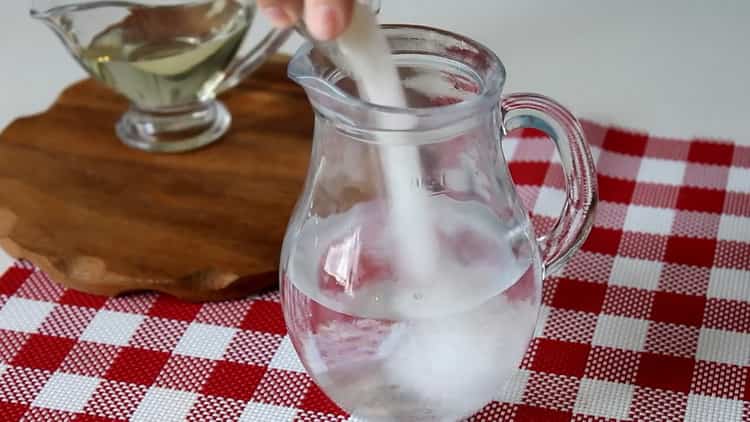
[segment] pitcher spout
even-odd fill
[[[331,60],[329,55],[322,51],[319,46],[315,46],[311,43],[306,44],[308,45],[303,46],[291,60],[288,69],[288,74],[289,78],[302,87],[312,97],[323,96],[343,99],[347,95],[333,82],[343,76],[343,71]]]
[[[408,107],[394,107],[374,104],[360,98],[353,76],[349,74],[346,57],[337,57],[335,45],[332,52],[317,43],[309,42],[299,50],[291,60],[288,73],[289,77],[304,88],[317,115],[349,129],[360,131],[428,131],[473,124],[473,120],[485,115],[498,106],[505,78],[505,68],[493,52],[459,35],[437,29],[411,25],[383,25],[382,28],[390,45],[405,91]]]
[[[342,54],[336,41],[318,41],[310,34],[304,22],[299,22],[295,28],[298,34],[308,41],[291,60],[288,71],[288,77],[304,88],[314,103],[317,97],[345,101],[353,94],[341,88],[337,83],[349,75],[349,67],[347,61]],[[380,12],[381,0],[358,0],[355,9],[355,15],[365,10],[369,10],[376,15]]]

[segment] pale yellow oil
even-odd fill
[[[102,3],[101,7],[120,9],[106,12],[122,17],[92,37],[90,43],[80,47],[79,60],[92,75],[144,108],[177,107],[199,101],[211,100],[216,94],[217,89],[226,76],[225,72],[236,55],[255,14],[255,2],[236,0],[214,0],[171,6],[141,6],[128,3],[110,2]],[[75,14],[97,12],[89,3],[85,10],[68,9],[61,19],[71,22],[76,18]]]

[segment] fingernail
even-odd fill
[[[263,9],[263,12],[274,24],[284,26],[288,25],[290,22],[290,18],[288,14],[281,8],[276,6],[272,6]]]
[[[314,7],[310,10],[306,20],[310,33],[316,38],[323,40],[330,40],[339,34],[343,25],[341,13],[336,9],[328,5],[319,5]]]

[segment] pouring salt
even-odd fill
[[[385,147],[381,149],[380,160],[385,179],[386,188],[390,196],[390,213],[396,239],[396,264],[399,278],[417,284],[427,283],[438,259],[437,242],[428,204],[428,194],[415,188],[421,177],[421,162],[418,148],[406,133],[392,132],[387,135],[379,135],[378,139]],[[352,23],[348,30],[336,41],[341,59],[346,60],[348,69],[354,78],[361,96],[370,103],[389,107],[406,108],[408,104],[390,48],[383,32],[379,29],[375,16],[366,5],[355,2]],[[409,116],[390,116],[381,123],[397,123],[402,126],[409,121]]]

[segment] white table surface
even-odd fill
[[[727,139],[750,146],[750,0],[634,0],[628,1],[576,0],[384,0],[383,22],[416,23],[445,28],[471,37],[493,48],[505,63],[509,73],[508,91],[537,91],[553,97],[570,107],[578,116],[606,123],[647,130],[656,135],[686,138],[700,136]],[[39,112],[49,106],[62,88],[85,75],[49,30],[28,17],[29,0],[4,0],[0,23],[0,130],[18,116]],[[284,52],[292,53],[301,41],[295,37],[284,48]],[[0,266],[8,261],[0,255]]]

